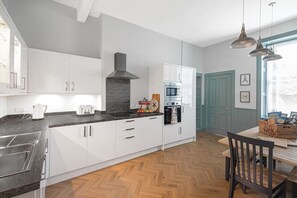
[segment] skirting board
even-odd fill
[[[124,162],[147,154],[161,150],[162,150],[162,146],[158,146],[158,147],[153,148],[143,151],[125,156],[111,160],[98,164],[80,169],[67,173],[46,179],[45,184],[47,186],[48,186],[76,177],[93,172],[110,166]],[[195,137],[189,139],[183,140],[165,145],[165,148],[169,148],[180,145],[195,141],[197,141]]]

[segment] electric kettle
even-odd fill
[[[35,120],[43,119],[44,117],[44,113],[46,112],[47,108],[47,106],[45,105],[36,104],[38,105],[33,105],[33,108],[32,119]]]

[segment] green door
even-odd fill
[[[232,84],[232,78],[233,72],[222,72],[224,73],[212,74],[206,74],[206,102],[207,124],[207,130],[214,133],[222,135],[226,135],[226,131],[231,131],[231,127],[232,105],[232,100],[234,97],[234,90]]]

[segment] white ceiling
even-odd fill
[[[95,0],[91,10],[90,15],[98,18],[102,12],[129,22],[149,29],[196,45],[203,47],[231,38],[239,36],[242,20],[242,0]],[[275,24],[297,18],[297,0],[278,0],[274,8],[274,20]],[[245,0],[245,23],[247,32],[252,32],[257,30],[259,25],[259,0]],[[270,26],[271,20],[271,8],[267,5],[274,0],[262,0],[262,24],[264,28]],[[54,1],[76,8],[82,0],[54,0]]]

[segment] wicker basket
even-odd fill
[[[288,139],[297,139],[297,125],[292,125],[276,124],[274,120],[272,119],[268,120],[259,120],[259,132],[272,137]]]

